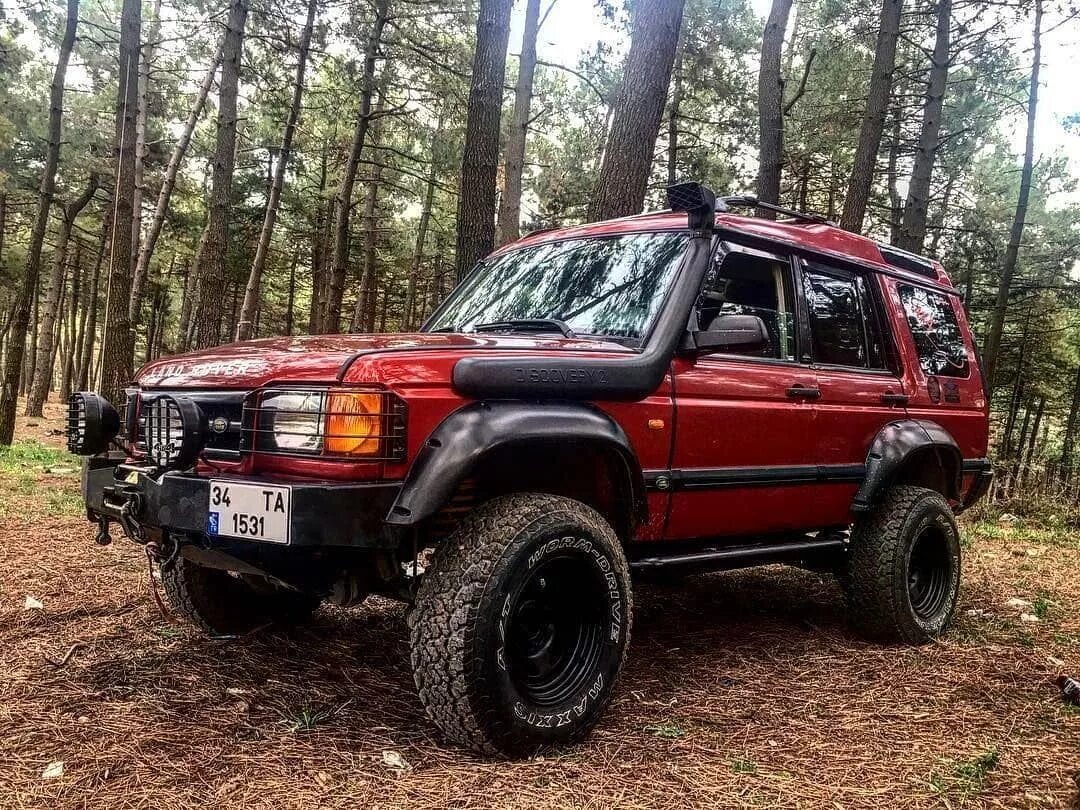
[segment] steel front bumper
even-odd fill
[[[142,531],[200,538],[204,545],[228,545],[248,541],[207,535],[210,479],[189,473],[167,472],[154,477],[142,466],[125,464],[96,457],[88,460],[83,472],[83,490],[88,516],[92,520],[106,519],[121,524],[130,535],[132,522]],[[331,546],[361,548],[395,548],[399,542],[396,531],[385,524],[385,518],[400,488],[400,483],[346,483],[319,481],[299,483],[285,480],[236,477],[238,483],[288,485],[292,491],[290,546]]]

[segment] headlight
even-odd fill
[[[262,450],[307,453],[320,453],[323,446],[323,427],[325,392],[317,391],[275,391],[264,395],[260,403],[260,424],[258,430],[259,440],[256,447]]]
[[[256,394],[256,404],[245,418],[244,430],[255,438],[248,446],[258,452],[321,456],[327,458],[396,461],[404,460],[406,450],[405,434],[406,408],[404,401],[386,390],[332,389],[296,389],[281,388],[265,390]]]

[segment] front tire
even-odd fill
[[[516,494],[493,499],[475,509],[436,551],[432,567],[425,573],[409,618],[414,676],[421,701],[432,721],[449,740],[483,754],[513,757],[530,755],[542,747],[577,742],[591,730],[608,704],[625,656],[631,628],[632,597],[628,566],[614,531],[597,512],[576,500],[544,494]]]
[[[954,515],[946,499],[939,492],[916,486],[901,485],[890,488],[874,510],[856,523],[851,535],[846,587],[853,625],[865,636],[884,641],[894,641],[917,645],[927,643],[943,634],[951,622],[958,598],[961,570],[961,547]]]
[[[308,620],[321,601],[313,595],[278,588],[267,582],[246,579],[224,570],[203,566],[181,556],[160,572],[167,600],[174,612],[210,635],[232,635],[246,633],[272,623],[293,624]]]

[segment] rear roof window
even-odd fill
[[[897,287],[911,335],[915,344],[922,369],[927,376],[968,377],[970,372],[967,351],[952,301],[946,295],[911,285],[901,285]]]

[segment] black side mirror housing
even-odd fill
[[[711,329],[689,332],[684,343],[684,349],[693,354],[704,354],[716,352],[745,353],[760,351],[770,346],[770,337],[764,321],[759,316],[742,314],[720,314],[710,325]]]

